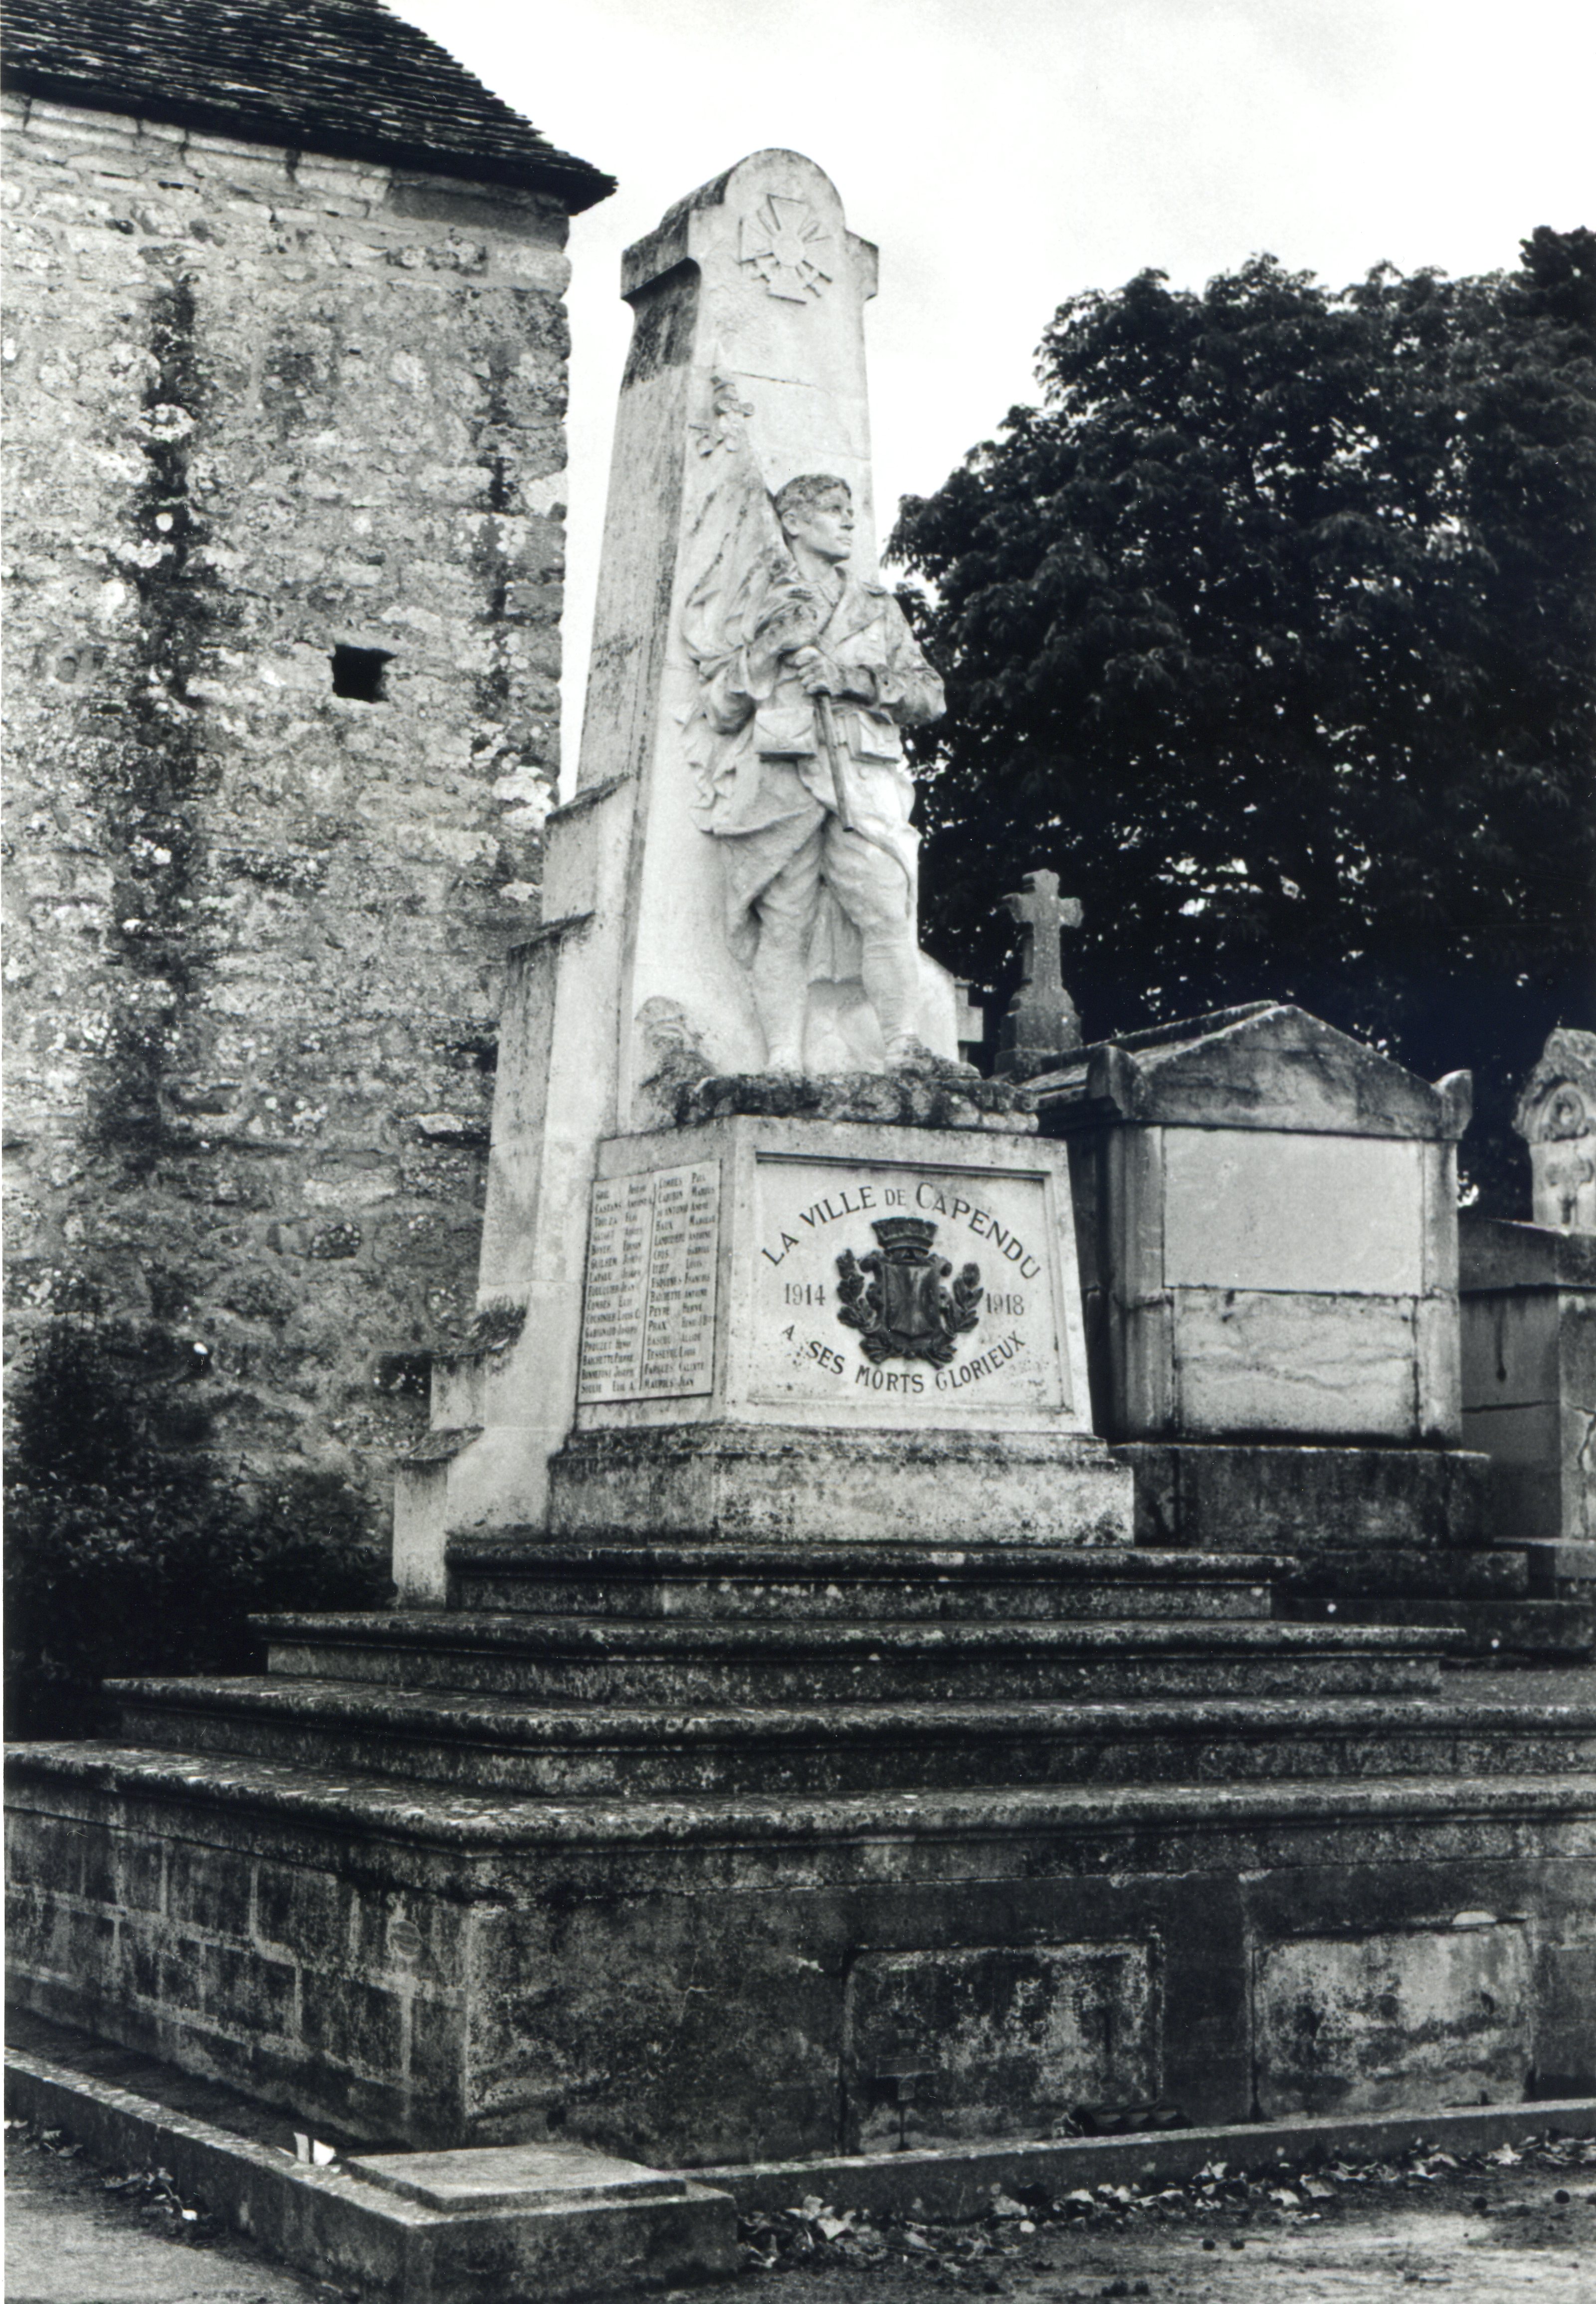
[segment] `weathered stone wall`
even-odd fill
[[[541,826],[554,775],[564,452],[566,216],[555,201],[6,100],[8,539],[10,1349],[61,1311],[92,1312],[140,1367],[185,1374],[212,1445],[259,1471],[299,1462],[344,1473],[379,1497],[411,1410],[405,1359],[469,1315],[474,1283],[500,955],[537,919]]]

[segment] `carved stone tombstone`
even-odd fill
[[[1430,1542],[1440,1530],[1463,1537],[1476,1509],[1481,1470],[1459,1453],[1457,1145],[1471,1109],[1467,1073],[1429,1084],[1376,1051],[1287,1004],[1257,1003],[1084,1046],[1031,1086],[1044,1131],[1070,1145],[1095,1420],[1136,1469],[1139,1540],[1286,1549],[1328,1541]]]
[[[1540,1225],[1596,1232],[1596,1033],[1561,1028],[1553,1031],[1520,1097],[1514,1124],[1530,1149],[1533,1185],[1533,1220]]]
[[[1060,898],[1058,875],[1043,868],[1024,875],[1021,890],[1004,898],[1004,904],[1019,925],[1021,935],[1021,983],[1001,1022],[996,1070],[1013,1079],[1027,1079],[1052,1069],[1082,1044],[1078,1014],[1061,978],[1060,933],[1082,926],[1083,908],[1077,898]]]

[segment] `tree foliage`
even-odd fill
[[[30,1348],[16,1391],[5,1475],[6,1734],[64,1738],[114,1732],[114,1715],[99,1690],[105,1677],[143,1673],[239,1673],[259,1669],[264,1647],[248,1622],[253,1611],[383,1605],[391,1591],[384,1561],[371,1539],[368,1506],[335,1475],[306,1467],[289,1470],[266,1489],[250,1488],[201,1445],[171,1390],[141,1379],[115,1334],[74,1320],[54,1322]]]
[[[1042,342],[1040,406],[1018,408],[932,498],[906,500],[891,551],[927,587],[910,606],[949,689],[948,718],[925,735],[927,921],[962,969],[1004,988],[1010,932],[993,907],[1026,868],[1050,863],[1087,906],[1087,926],[1065,961],[1090,1038],[1257,996],[1286,997],[1383,1045],[1423,1074],[1474,1067],[1478,1119],[1465,1152],[1487,1206],[1525,1212],[1507,1122],[1512,1089],[1556,1021],[1588,1021],[1596,581],[1596,235],[1540,229],[1512,273],[1457,280],[1381,267],[1338,293],[1265,256],[1189,293],[1154,273],[1066,301]]]

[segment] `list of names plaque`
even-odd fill
[[[719,1164],[706,1162],[596,1182],[593,1190],[578,1391],[581,1404],[707,1393],[712,1390],[719,1206]]]

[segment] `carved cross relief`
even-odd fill
[[[832,239],[806,200],[771,192],[755,212],[743,216],[740,233],[739,261],[764,284],[769,295],[800,303],[819,298],[832,277],[823,267]]]

